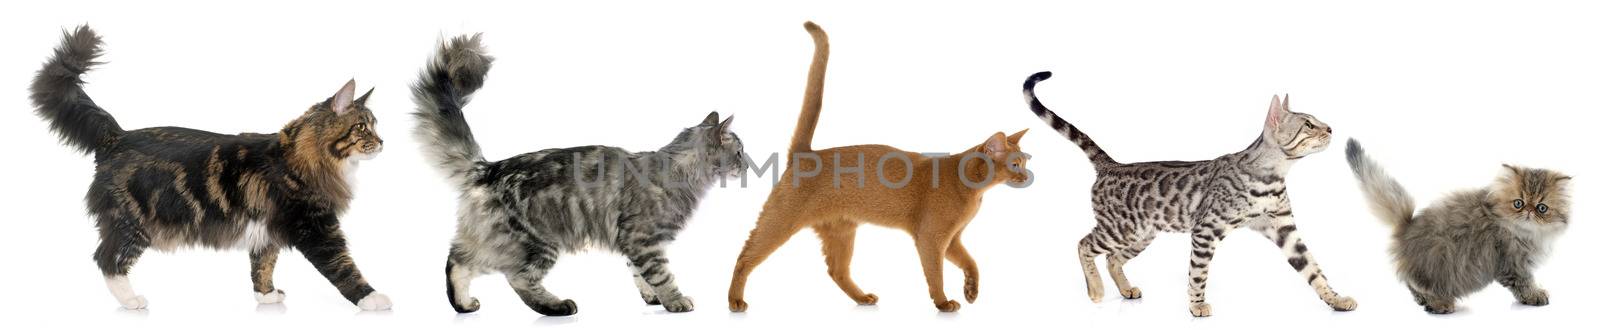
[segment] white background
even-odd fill
[[[1583,216],[1595,199],[1583,192],[1596,166],[1591,128],[1600,84],[1599,11],[1590,2],[1394,3],[1385,0],[1324,3],[918,3],[797,2],[510,4],[469,2],[265,3],[260,4],[28,1],[9,3],[0,15],[0,131],[6,141],[1,193],[7,215],[0,233],[0,328],[472,328],[889,328],[1280,328],[1427,327],[1431,328],[1576,327],[1595,307],[1594,225]],[[581,305],[575,317],[542,317],[523,306],[499,276],[480,277],[473,289],[485,306],[476,314],[456,315],[445,301],[442,265],[454,226],[455,193],[417,155],[407,87],[442,37],[481,31],[498,63],[466,114],[491,159],[552,147],[598,144],[653,150],[713,109],[737,116],[736,130],[754,156],[784,151],[793,129],[812,45],[800,23],[819,21],[832,35],[833,57],[816,147],[880,142],[915,151],[957,151],[979,143],[989,133],[1034,128],[1023,142],[1038,182],[1027,189],[996,188],[963,238],[983,270],[981,300],[949,315],[933,310],[909,236],[894,230],[863,227],[853,267],[857,283],[883,297],[878,307],[857,307],[827,278],[815,236],[802,232],[757,269],[748,286],[749,313],[727,313],[725,294],[733,262],[771,185],[713,190],[669,254],[680,286],[698,302],[694,313],[670,314],[640,302],[622,258],[599,252],[561,258],[546,286]],[[81,201],[92,174],[92,160],[64,148],[31,111],[26,85],[66,28],[88,22],[105,36],[108,63],[87,76],[89,93],[127,128],[175,125],[226,133],[274,131],[353,77],[361,89],[377,86],[372,101],[387,151],[360,168],[357,198],[342,221],[355,259],[374,287],[395,299],[391,312],[359,313],[295,252],[280,259],[276,284],[288,292],[286,304],[257,306],[251,296],[246,252],[194,250],[146,254],[132,274],[134,286],[151,301],[148,311],[120,311],[90,258],[97,237]],[[1057,74],[1038,88],[1042,99],[1123,161],[1207,159],[1244,148],[1257,135],[1271,94],[1292,93],[1294,110],[1314,114],[1337,129],[1335,146],[1300,162],[1288,177],[1302,234],[1336,290],[1359,300],[1359,310],[1336,314],[1323,305],[1268,241],[1245,230],[1230,236],[1213,265],[1209,295],[1216,317],[1195,320],[1186,312],[1187,245],[1181,236],[1163,236],[1126,269],[1145,294],[1143,301],[1087,301],[1074,244],[1093,226],[1087,193],[1094,174],[1081,152],[1028,113],[1018,91],[1024,77],[1044,69]],[[1344,137],[1358,137],[1424,204],[1452,190],[1486,185],[1504,162],[1555,168],[1575,176],[1576,219],[1537,279],[1553,296],[1549,307],[1523,308],[1497,284],[1463,301],[1457,315],[1436,318],[1421,311],[1394,277],[1385,249],[1388,231],[1369,215],[1342,158]],[[960,296],[960,272],[947,265],[946,292]]]

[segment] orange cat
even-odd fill
[[[753,269],[799,230],[810,227],[819,234],[831,277],[850,298],[863,305],[876,304],[878,296],[863,292],[851,279],[849,269],[856,228],[863,222],[907,231],[915,240],[933,303],[942,312],[958,311],[960,303],[947,299],[943,289],[943,261],[948,259],[965,273],[964,297],[971,304],[978,294],[978,267],[959,240],[962,232],[978,210],[984,192],[999,182],[1022,187],[1030,178],[1025,166],[1027,157],[1016,144],[1027,130],[1008,136],[998,131],[979,145],[955,154],[937,156],[908,152],[884,145],[858,145],[812,151],[810,145],[820,111],[823,85],[829,50],[826,32],[809,21],[804,25],[815,41],[814,59],[811,65],[802,112],[791,144],[789,164],[770,194],[757,222],[736,263],[729,291],[729,309],[735,312],[745,311],[749,305],[743,299],[744,284]]]

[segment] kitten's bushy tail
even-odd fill
[[[65,32],[60,45],[54,49],[54,53],[37,73],[30,87],[31,97],[37,115],[49,122],[51,130],[55,132],[63,142],[84,153],[98,152],[112,143],[125,132],[111,115],[96,105],[83,89],[81,76],[100,62],[93,61],[102,54],[100,37],[87,26],[81,26],[72,31]]]
[[[1387,174],[1382,168],[1366,155],[1360,143],[1354,139],[1349,139],[1347,143],[1346,157],[1351,169],[1360,183],[1363,192],[1373,213],[1380,219],[1397,228],[1406,224],[1411,220],[1414,212],[1414,201],[1404,188],[1393,178]]]
[[[469,183],[475,168],[484,160],[479,147],[461,111],[469,101],[473,93],[483,86],[485,78],[494,58],[486,55],[481,43],[481,34],[455,37],[442,43],[436,54],[421,73],[417,82],[411,87],[413,100],[418,110],[413,114],[418,123],[412,134],[421,142],[425,157],[445,172],[450,180],[461,187]]]
[[[812,37],[815,45],[813,59],[810,65],[801,113],[793,136],[789,153],[804,152],[812,151],[811,144],[820,114],[820,110],[823,96],[825,73],[830,51],[828,37],[821,27],[810,21],[804,23],[804,27]]]
[[[1087,155],[1097,169],[1118,163],[1102,149],[1088,136],[1076,127],[1063,119],[1054,112],[1043,105],[1034,92],[1034,88],[1038,82],[1049,79],[1053,74],[1048,71],[1032,74],[1023,85],[1023,93],[1025,100],[1029,105],[1032,112],[1042,120],[1049,124],[1053,129],[1080,147]]]

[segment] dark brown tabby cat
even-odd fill
[[[97,222],[101,242],[93,255],[112,293],[125,309],[143,309],[148,302],[132,290],[126,274],[146,249],[169,250],[187,246],[250,250],[254,288],[258,302],[266,304],[282,302],[284,292],[273,287],[272,274],[280,249],[297,248],[348,300],[367,310],[388,310],[391,301],[368,285],[349,256],[338,218],[353,196],[346,180],[358,160],[370,159],[382,150],[382,141],[372,128],[376,120],[365,104],[371,92],[355,99],[353,79],[326,101],[318,103],[276,133],[226,135],[178,127],[158,127],[127,131],[85,94],[80,76],[97,63],[101,41],[86,25],[68,33],[35,78],[30,88],[37,115],[46,120],[66,145],[95,156],[96,173],[86,197],[88,212]]]

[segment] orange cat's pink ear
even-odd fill
[[[329,105],[331,110],[338,114],[343,114],[349,111],[349,109],[354,99],[355,81],[351,79],[333,96],[330,99]]]
[[[1276,128],[1282,121],[1288,117],[1286,108],[1277,95],[1274,95],[1269,106],[1269,112],[1265,124],[1267,128]]]
[[[984,150],[986,153],[997,154],[1007,152],[1007,138],[1003,132],[996,132],[984,143]]]
[[[1018,144],[1021,138],[1027,133],[1029,129],[1025,129],[1011,135],[1006,139],[1012,144]]]

